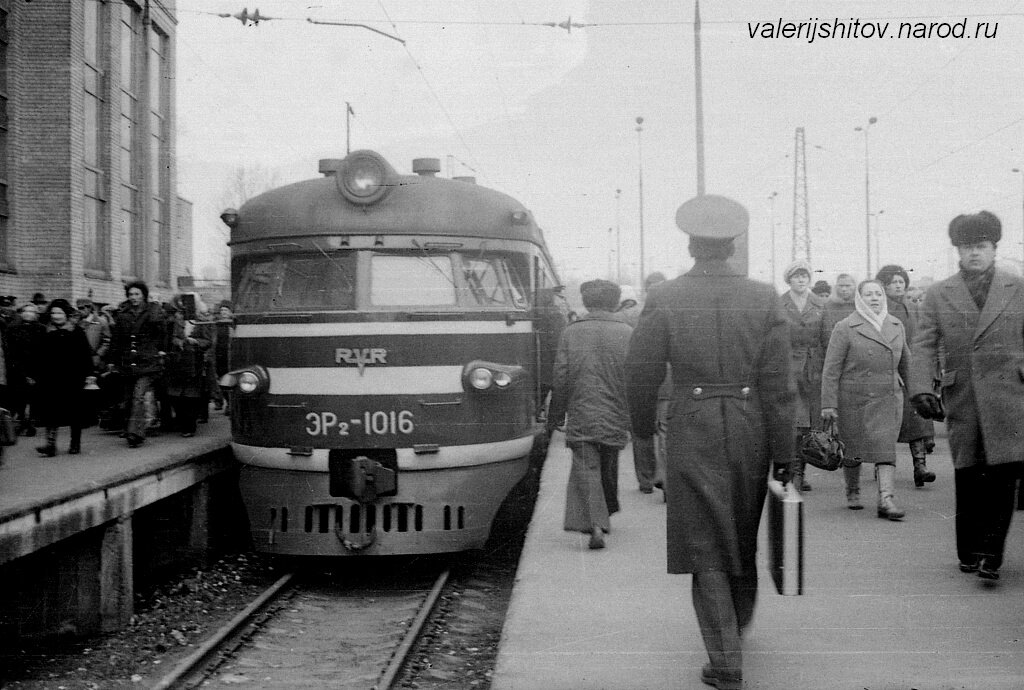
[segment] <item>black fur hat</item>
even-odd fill
[[[973,244],[987,240],[997,244],[1001,237],[1001,223],[997,216],[987,211],[981,211],[975,214],[965,214],[957,216],[949,223],[949,235],[953,246],[959,246]]]

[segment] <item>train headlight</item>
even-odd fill
[[[241,393],[250,394],[255,392],[259,387],[260,382],[258,376],[253,372],[247,371],[242,373],[238,376],[237,387]]]
[[[492,372],[488,369],[482,367],[473,369],[469,375],[469,382],[472,387],[478,390],[485,390],[491,387],[494,380]]]
[[[464,388],[468,391],[497,392],[516,387],[526,376],[525,370],[519,366],[480,361],[474,361],[466,365],[463,370],[463,378]]]
[[[258,365],[232,371],[222,376],[219,383],[221,388],[234,389],[245,395],[251,395],[263,392],[269,389],[269,375],[265,368]]]
[[[352,204],[367,205],[378,202],[390,191],[395,172],[383,157],[373,151],[361,150],[348,155],[335,175],[338,188],[342,195]]]

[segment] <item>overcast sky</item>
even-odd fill
[[[179,193],[194,202],[195,268],[201,274],[223,263],[223,235],[218,217],[237,169],[257,170],[281,183],[316,177],[318,159],[345,155],[345,101],[357,113],[351,122],[352,148],[376,149],[404,173],[415,157],[440,157],[446,175],[476,175],[479,183],[515,196],[532,210],[544,230],[564,280],[603,277],[616,270],[615,235],[619,231],[623,272],[635,278],[639,253],[639,173],[642,166],[646,269],[674,275],[691,264],[674,221],[675,208],[696,193],[692,1],[398,0],[327,2],[263,1],[258,9],[274,19],[253,27],[213,15],[241,11],[241,0],[178,0],[178,119]],[[795,129],[805,128],[812,263],[830,283],[839,270],[865,275],[865,137],[861,127],[876,117],[869,130],[870,197],[883,263],[901,263],[916,276],[944,277],[955,268],[945,228],[958,213],[986,208],[1004,221],[1000,256],[1021,259],[1024,176],[1011,170],[1024,167],[1024,0],[977,2],[702,2],[707,192],[732,196],[750,209],[751,276],[771,279],[771,194],[775,192],[776,274],[791,260]],[[839,18],[850,33],[854,21],[888,24],[886,37],[822,38],[823,24]],[[760,32],[781,21],[819,20],[817,37],[766,38]],[[933,34],[962,22],[968,37],[898,38],[901,22],[935,24]],[[406,40],[404,45],[365,28],[311,25],[305,19],[362,23]],[[570,31],[533,24],[566,20],[581,24]],[[636,133],[635,117],[644,117],[642,135]]]

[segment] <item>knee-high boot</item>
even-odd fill
[[[922,438],[911,441],[909,444],[913,462],[914,481],[916,487],[921,488],[926,483],[934,482],[936,478],[935,474],[927,469],[926,464],[926,457],[927,451],[926,440]]]
[[[899,509],[894,502],[895,486],[895,466],[891,464],[877,464],[878,482],[878,504],[877,513],[878,517],[896,521],[900,520],[905,516],[905,512]]]
[[[56,443],[58,428],[56,427],[46,427],[46,440],[45,445],[36,447],[37,452],[44,456],[51,457],[56,456]]]
[[[864,509],[860,499],[860,464],[853,466],[844,466],[843,469],[846,488],[846,493],[847,507],[852,510],[859,510]]]
[[[81,435],[82,431],[81,427],[72,426],[70,432],[71,437],[70,440],[69,451],[68,449],[69,454],[79,454],[81,451]]]

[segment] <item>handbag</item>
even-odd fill
[[[834,471],[843,465],[845,457],[845,445],[838,437],[835,421],[830,419],[822,424],[822,428],[817,430],[811,430],[804,435],[799,444],[798,455],[801,460],[818,468],[828,471]]]
[[[11,412],[4,408],[0,408],[0,446],[12,446],[16,444],[17,440],[17,432],[14,418]]]

